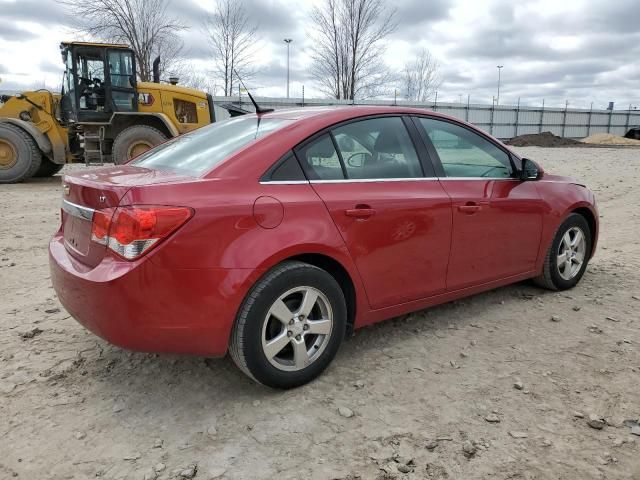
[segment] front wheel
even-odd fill
[[[239,312],[232,334],[229,348],[232,359],[243,372],[260,383],[275,388],[292,388],[305,384],[319,375],[329,364],[336,354],[345,333],[347,318],[346,302],[340,286],[330,274],[319,268],[302,262],[290,261],[275,267],[257,282],[246,298]]]
[[[33,176],[39,170],[41,163],[41,153],[36,143],[28,133],[20,128],[14,125],[6,123],[0,123],[0,183],[14,183],[21,182]]]
[[[589,226],[586,220],[582,215],[573,213],[564,220],[558,229],[546,256],[542,275],[536,278],[535,282],[541,286],[553,290],[564,290],[574,287],[581,279],[586,269],[591,252],[591,234]]]

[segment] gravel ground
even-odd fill
[[[584,179],[597,194],[602,217],[599,250],[581,284],[571,292],[553,293],[522,283],[365,328],[345,342],[333,364],[319,380],[297,390],[281,392],[258,386],[242,375],[228,360],[131,353],[111,346],[84,330],[61,308],[50,285],[46,249],[49,236],[57,228],[61,177],[19,185],[2,185],[0,192],[0,478],[34,479],[216,479],[486,479],[640,479],[640,437],[631,432],[640,415],[640,149],[522,148],[520,152],[541,162],[547,170]]]

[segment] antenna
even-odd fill
[[[275,110],[271,108],[261,108],[254,99],[241,78],[237,71],[235,69],[233,70],[236,76],[239,80],[243,88],[246,90],[249,97],[255,109],[256,114],[261,114],[265,113],[272,112]]]

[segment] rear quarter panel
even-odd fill
[[[233,269],[264,272],[286,259],[304,254],[321,254],[332,258],[341,264],[349,274],[354,284],[357,300],[356,311],[362,312],[368,309],[360,278],[343,241],[323,203],[308,183],[281,185],[247,181],[242,183],[235,180],[206,179],[183,184],[161,184],[138,189],[132,188],[122,200],[120,205],[133,204],[151,204],[188,206],[194,209],[195,214],[187,223],[159,247],[150,253],[150,260],[160,267],[168,269]],[[278,225],[270,229],[259,225],[254,214],[254,204],[260,196],[275,199],[282,204],[282,217]],[[232,288],[241,290],[243,297],[255,282],[255,276],[247,275],[244,281]]]

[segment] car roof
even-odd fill
[[[427,114],[434,116],[445,118],[454,118],[430,110],[411,107],[366,105],[352,106],[331,106],[305,107],[286,109],[281,109],[259,115],[263,118],[278,118],[294,120],[307,120],[312,119],[320,121],[322,123],[332,123],[370,115],[409,114]]]

